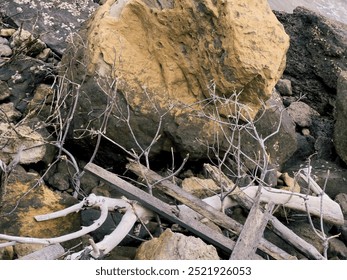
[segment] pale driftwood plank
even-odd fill
[[[88,163],[84,169],[92,174],[93,174],[114,188],[129,199],[132,199],[137,201],[146,208],[155,212],[169,220],[182,226],[206,241],[215,246],[230,254],[235,244],[235,242],[205,225],[183,213],[180,213],[176,208],[169,205],[141,190],[114,174],[92,163]]]
[[[155,187],[175,198],[182,203],[195,211],[205,217],[224,228],[232,231],[237,234],[241,233],[243,225],[220,212],[208,204],[188,193],[168,180],[166,180],[155,172],[136,162],[130,162],[126,167],[137,175],[153,184],[156,183]],[[291,259],[295,258],[265,239],[261,238],[259,245],[259,249],[268,254],[275,259]]]
[[[18,259],[21,260],[55,260],[59,258],[64,255],[65,251],[65,249],[58,243],[59,244],[50,245],[43,248],[39,250],[27,255],[20,258]]]
[[[268,204],[267,209],[263,213],[259,204],[259,200],[253,204],[246,221],[236,243],[232,253],[229,260],[251,260],[255,259],[255,253],[256,251],[271,214],[274,204]]]

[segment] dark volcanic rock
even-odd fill
[[[14,23],[33,33],[33,35],[39,38],[57,53],[62,54],[66,47],[68,35],[73,32],[78,30],[80,26],[91,14],[97,6],[92,0],[85,0],[69,1],[61,0],[47,1],[33,0],[29,1],[25,0],[4,0],[0,6],[0,12],[4,14],[8,17],[7,21]]]
[[[335,127],[334,132],[334,141],[337,152],[343,161],[347,164],[347,71],[343,71],[338,80],[338,84],[337,95],[335,115],[336,119]]]
[[[14,59],[0,66],[0,76],[1,86],[4,90],[4,93],[0,93],[0,96],[3,95],[9,99],[9,101],[14,103],[16,109],[23,113],[27,106],[28,102],[32,97],[34,91],[37,85],[44,81],[52,72],[51,65],[43,62],[43,61],[26,56],[19,55]]]
[[[347,70],[347,25],[330,20],[305,8],[299,7],[294,10],[293,14],[289,14],[282,12],[275,12],[276,16],[284,26],[285,30],[290,36],[290,47],[287,56],[287,65],[284,74],[284,78],[291,80],[292,84],[293,94],[297,97],[302,97],[301,101],[303,101],[308,104],[322,115],[332,115],[332,111],[336,93],[337,78],[341,70]]]

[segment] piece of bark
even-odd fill
[[[255,259],[255,253],[262,237],[267,224],[272,212],[274,204],[273,203],[269,203],[267,208],[264,213],[260,207],[259,200],[258,198],[253,205],[249,213],[246,221],[243,227],[243,229],[238,238],[232,253],[229,260],[251,260]]]

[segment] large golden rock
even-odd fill
[[[287,50],[289,46],[289,38],[271,10],[266,0],[256,0],[214,1],[210,0],[194,1],[181,0],[161,1],[140,0],[118,1],[109,0],[96,13],[88,28],[88,51],[90,59],[89,71],[97,71],[102,75],[113,75],[121,78],[125,83],[130,95],[133,90],[133,97],[128,99],[132,106],[137,106],[148,100],[143,92],[144,88],[153,95],[154,100],[162,104],[173,101],[191,104],[210,96],[209,87],[213,81],[219,95],[227,97],[242,90],[241,100],[251,106],[255,115],[260,105],[260,101],[268,98],[273,88],[284,70]]]
[[[141,153],[150,145],[157,135],[162,135],[151,148],[151,152],[171,151],[171,147],[182,154],[189,153],[195,159],[207,154],[206,147],[216,141],[216,134],[220,129],[220,122],[213,121],[209,116],[226,117],[233,115],[233,100],[235,93],[239,93],[239,101],[244,104],[250,119],[254,118],[265,100],[269,98],[276,83],[281,76],[286,62],[286,53],[289,46],[289,38],[269,7],[266,0],[253,0],[249,1],[175,0],[160,1],[148,0],[109,0],[101,6],[79,34],[73,38],[63,60],[70,72],[68,78],[81,86],[79,91],[81,96],[74,120],[75,133],[85,136],[85,131],[99,131],[105,119],[109,125],[101,130],[106,132],[107,136],[126,149],[133,149]],[[108,114],[107,110],[112,107],[112,114]],[[219,96],[222,100],[216,101]]]

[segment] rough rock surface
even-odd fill
[[[299,7],[294,10],[293,14],[289,14],[282,12],[275,12],[277,17],[283,25],[290,38],[290,47],[287,54],[287,65],[284,74],[285,78],[291,80],[292,84],[293,94],[302,101],[308,104],[323,116],[332,115],[333,108],[336,95],[337,79],[341,70],[347,70],[347,25],[330,20],[303,7]]]
[[[337,90],[337,94],[335,112],[335,118],[336,120],[334,130],[334,142],[336,150],[338,154],[345,163],[347,163],[347,71],[343,71],[340,75],[338,81]]]
[[[0,85],[0,89],[3,88],[8,89],[5,91],[8,101],[15,103],[14,104],[16,109],[23,113],[27,107],[28,103],[32,96],[36,86],[45,80],[52,72],[52,65],[47,64],[40,60],[25,56],[21,54],[12,59],[0,67],[0,80],[2,81]],[[2,93],[0,93],[0,98],[1,100]]]
[[[137,251],[135,259],[140,260],[220,260],[216,250],[212,245],[208,245],[204,243],[201,239],[194,237],[190,236],[188,237],[184,235],[179,233],[175,233],[168,229],[166,229],[164,233],[161,234],[159,238],[155,238],[149,241],[143,242]]]
[[[308,105],[306,103],[299,101],[291,103],[287,110],[289,114],[297,125],[301,127],[310,127],[312,124],[312,117],[315,116],[319,116],[319,113],[317,112]]]
[[[92,0],[79,0],[73,1],[57,0],[51,1],[29,0],[3,0],[0,6],[0,12],[8,16],[11,23],[20,26],[33,33],[34,37],[39,38],[45,42],[51,48],[57,53],[62,54],[67,44],[68,35],[74,32],[76,32],[83,22],[90,16],[97,6]]]
[[[110,0],[99,8],[85,30],[81,34],[80,48],[74,48],[78,43],[78,37],[69,52],[65,54],[64,62],[69,63],[74,82],[83,83],[80,91],[86,94],[80,105],[78,115],[75,119],[75,127],[81,128],[89,122],[96,130],[100,127],[97,116],[105,110],[104,106],[112,97],[119,103],[114,113],[118,118],[109,120],[107,131],[109,137],[128,149],[137,148],[137,144],[131,138],[129,127],[119,120],[128,116],[126,105],[130,105],[130,123],[139,143],[144,148],[148,146],[156,132],[160,116],[166,112],[162,125],[161,136],[156,146],[151,151],[169,151],[173,145],[183,154],[190,153],[191,157],[199,158],[206,154],[206,149],[200,143],[212,142],[216,131],[215,125],[204,118],[200,118],[202,108],[209,110],[208,102],[202,102],[207,98],[217,96],[228,98],[236,91],[243,90],[240,96],[240,101],[247,104],[250,114],[254,117],[262,103],[258,101],[268,99],[275,84],[282,74],[285,64],[285,56],[288,46],[288,37],[265,1],[255,1],[215,2],[207,0],[201,1],[158,1],[142,1],[138,0],[114,2]],[[218,104],[220,114],[225,116],[230,103],[227,100]],[[86,62],[79,65],[76,59]],[[121,94],[113,94],[116,88]],[[84,49],[86,41],[89,49]]]

